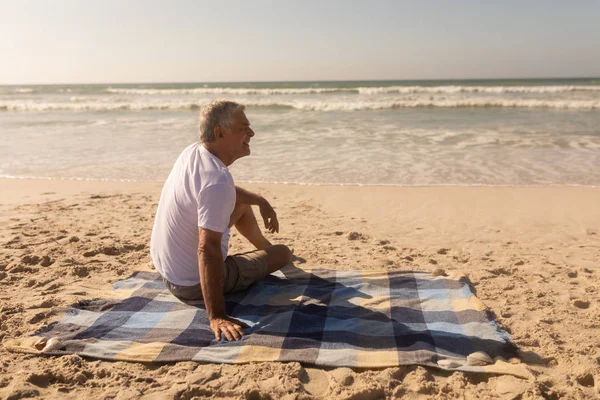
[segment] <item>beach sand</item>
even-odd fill
[[[295,249],[297,266],[361,270],[388,269],[432,271],[437,268],[468,273],[480,299],[491,309],[500,325],[509,332],[533,374],[529,381],[513,377],[446,372],[415,366],[376,370],[324,369],[296,363],[265,363],[241,365],[198,364],[193,362],[161,365],[98,361],[75,356],[47,357],[10,353],[0,345],[0,398],[11,399],[38,395],[45,398],[188,399],[196,397],[299,399],[309,398],[348,399],[396,398],[488,398],[519,399],[598,398],[600,387],[600,188],[582,187],[391,187],[307,186],[254,184],[242,186],[265,195],[275,206],[280,219],[281,233],[267,236],[275,243],[284,243]],[[61,313],[78,300],[109,296],[112,284],[136,271],[152,269],[148,246],[161,183],[142,183],[0,179],[0,340],[28,335],[61,318]],[[230,252],[252,249],[234,232]]]

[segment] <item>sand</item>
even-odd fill
[[[265,363],[242,365],[199,364],[191,362],[161,365],[97,361],[76,356],[48,357],[9,353],[0,345],[0,399],[40,396],[44,398],[190,399],[194,397],[299,399],[450,398],[552,399],[565,398],[597,398],[600,394],[600,188],[575,187],[336,187],[253,184],[244,186],[269,198],[280,216],[281,232],[268,238],[294,247],[298,266],[369,270],[375,269],[460,270],[468,273],[479,296],[521,349],[519,357],[531,367],[532,377],[526,380],[513,377],[444,372],[416,366],[377,370],[323,369],[296,363]],[[106,296],[112,284],[137,270],[151,270],[148,244],[161,183],[92,182],[0,179],[0,340],[27,335],[59,319],[63,311],[79,300]],[[251,249],[234,231],[231,252]]]

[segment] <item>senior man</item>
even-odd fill
[[[151,254],[154,266],[161,275],[171,293],[184,300],[204,299],[206,309],[216,341],[222,333],[227,340],[239,340],[243,334],[244,323],[228,316],[225,311],[224,293],[241,291],[291,262],[292,253],[288,247],[283,245],[273,245],[264,237],[253,213],[251,205],[258,205],[266,227],[271,233],[279,231],[278,219],[274,210],[267,200],[259,195],[235,186],[228,168],[235,160],[250,154],[250,140],[255,135],[244,112],[244,106],[234,102],[217,100],[206,105],[201,111],[199,133],[199,141],[187,147],[178,158],[162,190],[151,237]],[[229,230],[233,225],[257,250],[242,254],[228,255]]]

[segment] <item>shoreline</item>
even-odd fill
[[[405,242],[415,245],[428,242],[435,246],[453,245],[470,246],[469,241],[476,237],[492,241],[506,235],[528,238],[535,233],[537,242],[543,239],[550,244],[558,244],[559,237],[575,236],[600,227],[600,188],[581,186],[566,187],[550,186],[535,187],[489,186],[344,186],[296,185],[252,183],[240,185],[264,195],[277,208],[289,206],[285,203],[300,201],[330,213],[365,221],[372,229],[376,228],[380,235],[401,236]],[[152,197],[156,204],[164,182],[155,181],[141,182],[8,179],[0,178],[0,205],[32,204],[69,199],[78,195],[98,194],[123,195],[143,194]],[[552,226],[555,231],[540,230],[538,226]]]
[[[505,188],[520,188],[571,187],[600,188],[600,184],[562,184],[558,183],[554,184],[550,183],[544,184],[455,184],[451,183],[445,184],[396,184],[392,183],[388,184],[382,183],[371,184],[365,183],[316,183],[265,181],[256,181],[236,181],[236,184],[263,185],[307,186],[328,187],[388,187],[411,188],[462,187]],[[164,183],[164,180],[145,180],[123,179],[101,178],[91,178],[63,177],[55,178],[51,177],[21,176],[0,175],[0,180],[19,180],[42,181],[61,181],[84,182],[103,182],[126,183],[140,183],[145,184],[160,183]]]

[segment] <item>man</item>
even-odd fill
[[[250,205],[258,205],[266,228],[272,233],[279,231],[279,223],[275,212],[267,200],[261,196],[235,186],[233,179],[227,167],[239,158],[250,155],[250,140],[255,135],[244,112],[245,107],[234,102],[217,100],[210,103],[201,110],[199,134],[199,141],[187,147],[178,158],[162,190],[151,237],[151,254],[154,265],[163,278],[168,289],[176,296],[185,300],[203,299],[215,339],[219,340],[222,333],[228,341],[241,339],[245,324],[228,316],[225,311],[224,293],[241,291],[292,261],[292,251],[285,245],[272,245],[262,234]],[[256,251],[228,256],[229,229],[233,226],[256,247]]]

